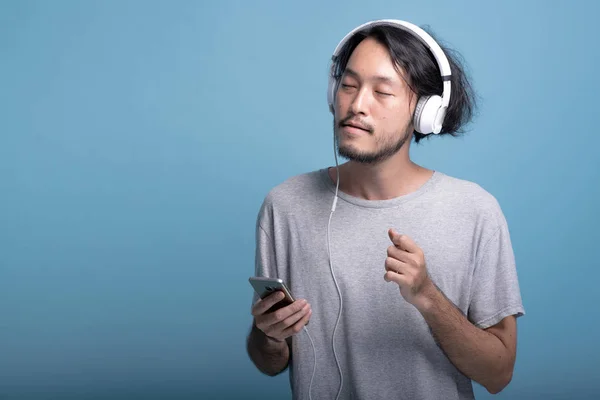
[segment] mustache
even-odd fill
[[[341,128],[346,125],[350,125],[358,127],[370,133],[372,133],[374,128],[370,125],[360,120],[355,118],[355,115],[351,114],[350,114],[338,122],[338,128]]]

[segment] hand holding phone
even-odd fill
[[[254,316],[256,325],[265,335],[274,340],[282,342],[287,338],[299,332],[308,322],[312,313],[310,306],[306,300],[302,299],[294,300],[285,284],[280,279],[270,278],[263,278],[251,277],[250,282],[261,298],[252,308],[252,315]]]

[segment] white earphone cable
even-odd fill
[[[310,383],[309,390],[309,400],[312,400],[311,393],[312,386],[316,370],[316,353],[314,343],[312,338],[305,325],[303,328],[306,333],[307,334],[311,344],[313,351],[313,371]]]
[[[336,163],[336,171],[337,175],[336,184],[336,190],[329,218],[327,233],[328,251],[331,272],[339,297],[340,303],[338,317],[334,329],[332,337],[332,346],[334,355],[340,376],[340,384],[336,400],[339,398],[343,387],[343,376],[341,367],[337,355],[335,345],[335,334],[341,317],[343,304],[341,292],[334,274],[333,263],[331,253],[330,228],[332,216],[336,208],[338,196],[339,184],[340,179],[339,172],[339,168],[336,147],[336,136],[334,130],[334,155]]]
[[[332,344],[334,355],[340,376],[340,385],[336,399],[337,400],[341,393],[343,385],[343,376],[341,367],[337,355],[335,347],[335,335],[342,311],[342,299],[341,292],[337,283],[333,269],[333,264],[331,256],[330,235],[330,227],[332,216],[336,208],[340,177],[339,179],[339,167],[336,149],[335,148],[335,133],[334,135],[334,155],[336,163],[336,172],[337,176],[336,183],[336,190],[329,218],[327,232],[327,238],[328,252],[330,263],[330,268],[335,285],[339,295],[340,305],[338,316],[334,330],[332,340]],[[310,382],[309,389],[309,400],[312,400],[311,391],[316,369],[316,353],[313,340],[306,326],[302,327],[310,340],[313,351],[313,371]]]
[[[334,283],[338,292],[340,303],[338,315],[332,336],[332,346],[334,355],[340,376],[340,384],[336,399],[337,400],[342,392],[343,384],[343,376],[342,369],[340,365],[335,346],[335,334],[341,317],[343,304],[342,295],[334,273],[331,251],[330,230],[332,217],[337,205],[340,178],[339,169],[339,164],[337,155],[335,130],[334,128],[333,141],[333,145],[336,168],[336,189],[329,217],[327,229],[327,246],[331,272]],[[309,389],[309,400],[312,400],[311,391],[316,369],[316,353],[313,340],[305,325],[303,328],[307,335],[311,343],[313,350],[313,371],[310,382]]]

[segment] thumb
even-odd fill
[[[391,228],[388,230],[388,234],[391,241],[396,245],[400,244],[398,242],[399,235],[400,236],[398,232],[393,229],[395,228]]]

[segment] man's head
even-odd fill
[[[414,130],[413,113],[419,97],[437,94],[441,96],[443,84],[439,68],[431,51],[414,35],[397,27],[386,25],[373,27],[356,33],[348,40],[334,60],[333,73],[339,84],[335,93],[334,112],[334,129],[339,155],[351,160],[364,163],[377,163],[395,154],[414,137],[417,143],[426,136]],[[470,120],[475,106],[473,94],[462,68],[449,50],[442,47],[448,59],[452,72],[452,93],[441,133],[456,136],[464,124]]]

